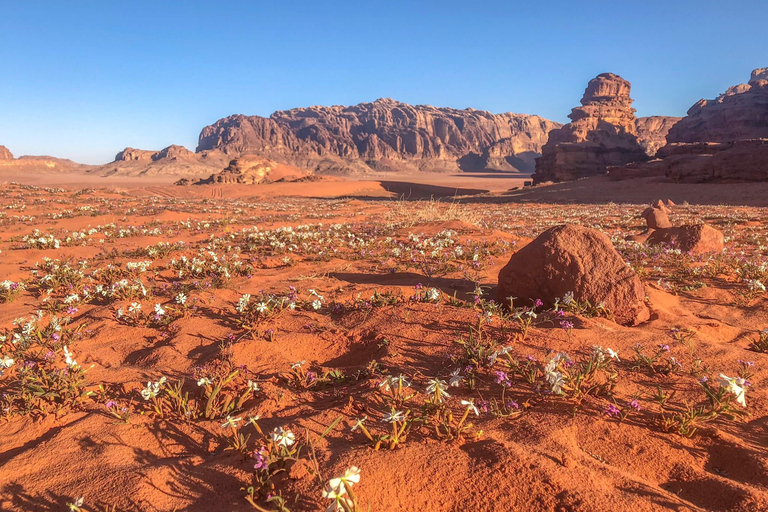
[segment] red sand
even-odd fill
[[[81,302],[70,315],[82,331],[68,342],[93,394],[51,415],[35,411],[0,414],[0,510],[67,510],[67,504],[84,497],[83,510],[253,510],[244,497],[254,478],[254,459],[226,450],[224,418],[187,420],[170,412],[159,418],[139,393],[149,380],[186,378],[186,389],[196,397],[196,368],[232,365],[261,386],[233,417],[261,416],[260,428],[289,427],[305,447],[298,462],[272,480],[290,510],[324,510],[330,501],[320,495],[326,481],[354,465],[361,469],[361,482],[354,487],[361,511],[535,511],[768,510],[768,355],[749,349],[768,324],[765,293],[751,295],[732,265],[701,276],[687,270],[713,264],[649,255],[639,264],[652,312],[651,320],[635,328],[621,327],[606,319],[574,316],[572,338],[552,322],[536,325],[524,340],[517,323],[490,322],[484,333],[521,358],[531,355],[544,362],[550,350],[584,357],[595,344],[618,351],[618,382],[611,396],[571,398],[536,393],[519,377],[505,393],[525,412],[508,418],[481,411],[461,440],[448,440],[426,425],[414,425],[406,441],[395,450],[375,450],[359,431],[350,430],[359,417],[376,432],[385,427],[379,385],[386,375],[408,377],[422,405],[428,379],[449,379],[460,336],[466,338],[478,315],[470,296],[476,279],[492,297],[498,271],[514,250],[551,225],[574,221],[621,237],[641,230],[640,209],[660,191],[602,180],[524,190],[510,195],[481,195],[462,205],[393,201],[377,181],[194,187],[109,182],[109,189],[76,191],[88,183],[57,175],[60,192],[5,184],[0,199],[0,280],[27,281],[27,289],[0,307],[0,334],[44,306],[46,295],[30,271],[45,257],[87,263],[85,275],[109,265],[152,260],[141,280],[155,295],[139,301],[147,313],[159,302],[169,311],[179,290],[185,292],[194,309],[165,328],[127,325],[114,317],[119,306],[126,311],[132,300]],[[710,201],[737,203],[756,188],[749,184],[725,189],[669,185],[671,199],[695,203],[672,212],[673,223],[702,218],[726,232],[728,254],[766,265],[768,212],[763,208],[696,206]],[[736,375],[741,361],[754,361],[743,419],[702,422],[690,438],[653,423],[660,409],[651,397],[658,387],[674,394],[674,404],[704,404],[699,376]],[[267,322],[252,337],[235,323],[237,302],[243,293],[288,293],[291,285],[305,298],[311,288],[324,297],[322,309],[288,311]],[[446,230],[453,230],[451,247],[486,247],[474,271],[471,258],[456,259],[430,277],[421,263],[393,255],[391,239],[408,251]],[[229,258],[237,251],[254,269],[215,288],[210,275],[180,277],[170,261],[209,254]],[[449,389],[448,407],[461,417],[460,400],[499,400],[501,388],[490,369],[479,376],[475,391],[463,384]],[[633,368],[633,346],[640,343],[651,351],[664,343],[683,368],[668,375]],[[256,226],[261,232],[288,226],[307,236],[286,242],[286,248],[250,249],[242,230]],[[285,377],[291,364],[302,360],[317,373],[339,369],[347,378],[302,390]],[[404,302],[334,314],[329,304],[370,298],[374,291],[403,294]],[[37,229],[61,240],[60,248],[26,248],[20,237]],[[626,404],[636,395],[642,408],[620,422],[604,413],[609,403]],[[137,251],[161,241],[186,243],[155,259]],[[24,361],[18,360],[0,379],[0,396],[12,390]],[[410,301],[420,285],[442,291],[440,304]],[[107,413],[107,399],[133,411],[126,425]],[[669,335],[675,328],[694,331],[692,350]],[[594,205],[617,189],[626,205]],[[239,428],[255,447],[256,430],[243,422]],[[56,290],[47,303],[61,302],[72,290]],[[481,178],[460,187],[491,190]],[[256,502],[265,510],[277,510],[264,494]],[[6,340],[0,356],[19,349]],[[81,240],[65,243],[74,231],[84,231]],[[454,294],[470,308],[450,303]],[[100,397],[99,383],[109,391]]]

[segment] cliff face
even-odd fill
[[[768,138],[768,68],[761,68],[753,71],[749,83],[733,86],[714,100],[700,100],[689,109],[686,116],[669,131],[668,143],[691,143],[708,142],[725,143],[748,139]]]
[[[667,143],[666,137],[672,127],[683,118],[677,117],[663,116],[638,117],[636,123],[638,141],[645,150],[648,156],[652,157],[656,155],[657,151]]]
[[[582,106],[574,108],[569,116],[572,122],[550,133],[548,143],[542,148],[542,156],[536,162],[536,172],[533,177],[535,183],[547,181],[566,181],[605,173],[607,167],[647,160],[647,154],[638,140],[635,111],[631,106],[633,101],[630,97],[630,82],[613,73],[604,73],[591,80],[588,85],[581,101]]]
[[[668,143],[657,152],[656,156],[659,160],[623,169],[611,169],[611,175],[621,176],[664,175],[676,181],[685,182],[730,181],[768,181],[768,67],[753,70],[748,84],[734,85],[714,100],[700,100],[690,108],[687,115],[670,129],[666,139]]]
[[[172,145],[158,151],[144,150],[128,147],[117,154],[113,162],[101,166],[95,167],[87,172],[103,176],[159,176],[163,175],[182,176],[206,176],[222,170],[231,159],[221,152],[211,152],[195,153],[190,151],[182,146]]]
[[[464,110],[409,105],[388,99],[353,106],[309,107],[276,112],[269,117],[237,115],[222,119],[201,130],[197,152],[215,150],[231,155],[257,154],[275,161],[318,172],[341,173],[400,170],[407,171],[469,171],[494,170],[530,172],[549,132],[561,125],[537,116],[509,113],[496,115],[483,111],[468,109]]]
[[[0,172],[11,174],[12,173],[49,173],[72,172],[79,172],[87,170],[90,166],[77,163],[67,159],[56,158],[49,156],[37,156],[23,155],[18,158],[14,158],[13,154],[4,146],[0,146]]]

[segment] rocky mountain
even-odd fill
[[[206,176],[220,171],[226,167],[231,158],[220,152],[208,152],[195,153],[182,146],[172,145],[158,151],[143,150],[128,147],[117,154],[114,161],[108,164],[93,168],[88,172],[102,176]]]
[[[311,174],[294,167],[277,163],[262,157],[253,155],[247,155],[232,160],[224,170],[211,176],[206,180],[202,180],[203,183],[217,183],[258,184],[286,180],[294,180],[304,178]]]
[[[495,115],[485,111],[470,109],[461,110],[420,105],[414,106],[388,99],[381,99],[374,102],[351,106],[311,107],[274,112],[270,117],[235,115],[220,120],[201,131],[197,152],[219,151],[232,156],[256,154],[275,161],[320,173],[341,174],[376,171],[478,171],[487,170],[531,172],[549,131],[561,125],[538,116],[508,113]]]
[[[589,82],[581,101],[581,106],[574,108],[569,116],[571,123],[550,132],[548,142],[542,149],[542,156],[536,162],[536,171],[533,177],[534,183],[549,181],[566,181],[605,173],[607,167],[647,160],[648,156],[638,139],[635,109],[631,107],[633,101],[630,97],[630,82],[613,73],[603,73]]]
[[[77,163],[71,160],[47,156],[39,156],[23,155],[18,158],[14,158],[13,154],[4,146],[0,146],[0,172],[9,173],[37,173],[82,172],[90,169],[90,166]]]
[[[747,139],[768,138],[768,68],[761,68],[753,71],[748,84],[741,84],[730,88],[714,100],[701,99],[689,109],[686,116],[669,131],[668,143],[731,142]]]
[[[700,100],[689,109],[687,115],[671,128],[667,136],[667,144],[657,151],[657,159],[646,164],[638,164],[622,168],[611,169],[610,173],[618,177],[650,175],[665,175],[676,181],[687,182],[730,181],[768,181],[768,68],[761,68],[753,71],[748,83],[734,86],[713,100]]]
[[[651,116],[637,118],[636,124],[638,141],[645,150],[648,156],[652,157],[656,155],[657,151],[667,143],[666,137],[672,127],[683,118],[678,117],[664,116]]]

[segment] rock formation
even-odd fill
[[[49,156],[37,156],[23,155],[18,158],[14,158],[13,154],[4,146],[0,146],[0,171],[7,174],[20,173],[48,173],[71,172],[81,172],[91,168],[89,166],[77,163],[67,159],[57,158]]]
[[[658,150],[666,144],[666,138],[669,131],[682,118],[678,117],[663,116],[638,117],[636,123],[638,141],[645,150],[647,155],[651,157],[655,156]]]
[[[642,216],[646,221],[648,229],[661,229],[673,227],[664,208],[650,207],[642,213]]]
[[[668,144],[703,143],[730,143],[742,140],[768,138],[768,68],[753,70],[749,83],[732,87],[714,100],[700,100],[689,109],[686,116],[670,130],[667,138]]]
[[[488,112],[471,109],[461,110],[420,105],[414,106],[387,99],[352,106],[310,107],[275,112],[269,117],[235,115],[220,120],[201,131],[197,152],[216,150],[231,156],[256,154],[274,161],[322,173],[348,173],[378,171],[474,171],[489,170],[531,172],[549,131],[561,125],[537,116],[507,113],[495,115]]]
[[[639,243],[647,243],[653,245],[665,245],[673,249],[678,249],[684,252],[699,253],[705,253],[722,252],[724,248],[724,233],[709,225],[699,223],[673,227],[669,220],[668,215],[671,211],[669,208],[675,205],[669,198],[665,204],[661,199],[640,214],[646,221],[648,229],[643,233],[628,237],[629,240]]]
[[[634,325],[649,319],[650,313],[644,302],[645,292],[639,277],[627,265],[615,249],[606,235],[593,229],[572,225],[564,225],[551,228],[514,254],[499,274],[498,301],[508,303],[507,297],[516,297],[516,304],[539,299],[550,306],[556,298],[562,298],[567,292],[573,292],[575,298],[580,301],[588,300],[593,305],[603,303],[618,323]]]
[[[632,177],[663,175],[680,182],[737,181],[768,181],[768,67],[753,70],[749,83],[733,86],[714,100],[701,100],[688,110],[688,115],[673,126],[667,136],[667,144],[656,152],[657,159],[644,164],[637,164],[609,169],[610,174],[618,179]]]
[[[177,176],[182,175],[202,177],[218,172],[225,168],[230,158],[219,152],[209,152],[195,153],[181,146],[171,145],[159,151],[142,150],[129,147],[118,153],[112,163],[93,168],[88,172],[103,176]]]
[[[227,168],[220,172],[212,175],[207,180],[203,180],[197,184],[208,183],[218,183],[257,184],[282,180],[295,179],[306,177],[307,173],[297,168],[274,162],[262,157],[253,155],[246,155],[231,161]]]
[[[681,226],[655,230],[651,231],[646,243],[653,245],[659,244],[666,245],[674,249],[679,249],[683,252],[700,253],[718,253],[723,251],[724,247],[724,236],[722,232],[711,226],[706,224],[688,224]]]
[[[534,184],[549,181],[565,181],[605,173],[607,166],[617,166],[648,159],[645,151],[638,141],[636,121],[630,95],[630,82],[613,73],[603,73],[590,81],[581,101],[582,106],[574,108],[569,116],[572,122],[559,129],[550,132],[548,141],[542,150],[542,156],[536,162],[536,171],[533,177]]]
[[[671,129],[668,135],[668,144],[658,153],[664,160],[664,171],[667,176],[677,181],[694,182],[719,181],[759,181],[768,180],[768,67],[753,70],[749,83],[732,87],[714,100],[701,100],[688,110],[688,115]]]

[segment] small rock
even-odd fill
[[[561,225],[549,229],[513,255],[499,274],[498,300],[502,303],[508,303],[508,296],[517,297],[516,303],[530,304],[538,298],[549,305],[571,291],[579,302],[587,300],[594,305],[602,303],[612,314],[617,324],[636,325],[648,319],[651,314],[644,302],[645,290],[639,278],[633,270],[627,266],[606,235],[596,230],[574,225]]]

